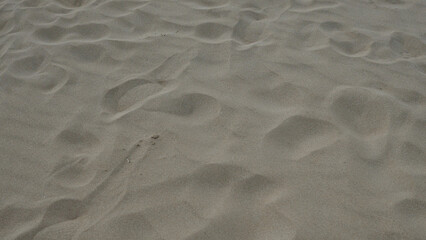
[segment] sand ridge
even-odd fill
[[[312,240],[316,239],[417,240],[426,239],[426,33],[426,3],[420,0],[156,0],[2,0],[0,4],[0,228],[0,240],[78,240],[105,239],[206,240]]]

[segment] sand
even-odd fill
[[[0,240],[343,240],[425,240],[426,234],[426,2],[421,0],[93,0],[0,0]]]

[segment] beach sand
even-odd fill
[[[426,2],[421,0],[100,0],[0,0],[0,240],[323,240],[425,240],[426,234]]]

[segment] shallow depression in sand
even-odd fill
[[[269,149],[279,155],[284,159],[289,158],[298,159],[309,154],[314,151],[325,147],[335,142],[338,138],[338,132],[334,125],[329,122],[322,120],[300,115],[296,115],[288,118],[276,127],[267,133],[264,140],[265,149]]]
[[[388,102],[382,97],[375,95],[371,90],[360,88],[353,88],[350,87],[346,88],[341,88],[334,91],[331,96],[332,100],[331,101],[330,108],[333,113],[340,122],[357,133],[364,135],[369,135],[382,134],[388,130],[390,123],[390,107]]]
[[[188,94],[184,94],[175,97],[162,95],[148,101],[144,104],[142,108],[148,111],[164,113],[169,115],[188,119],[199,120],[208,119],[214,117],[219,114],[221,107],[219,102],[214,98],[210,96],[204,94],[198,93],[190,93]]]

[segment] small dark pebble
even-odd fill
[[[135,146],[139,147],[142,145],[138,144]]]
[[[153,139],[157,139],[161,136],[157,135],[154,135],[150,137]]]

